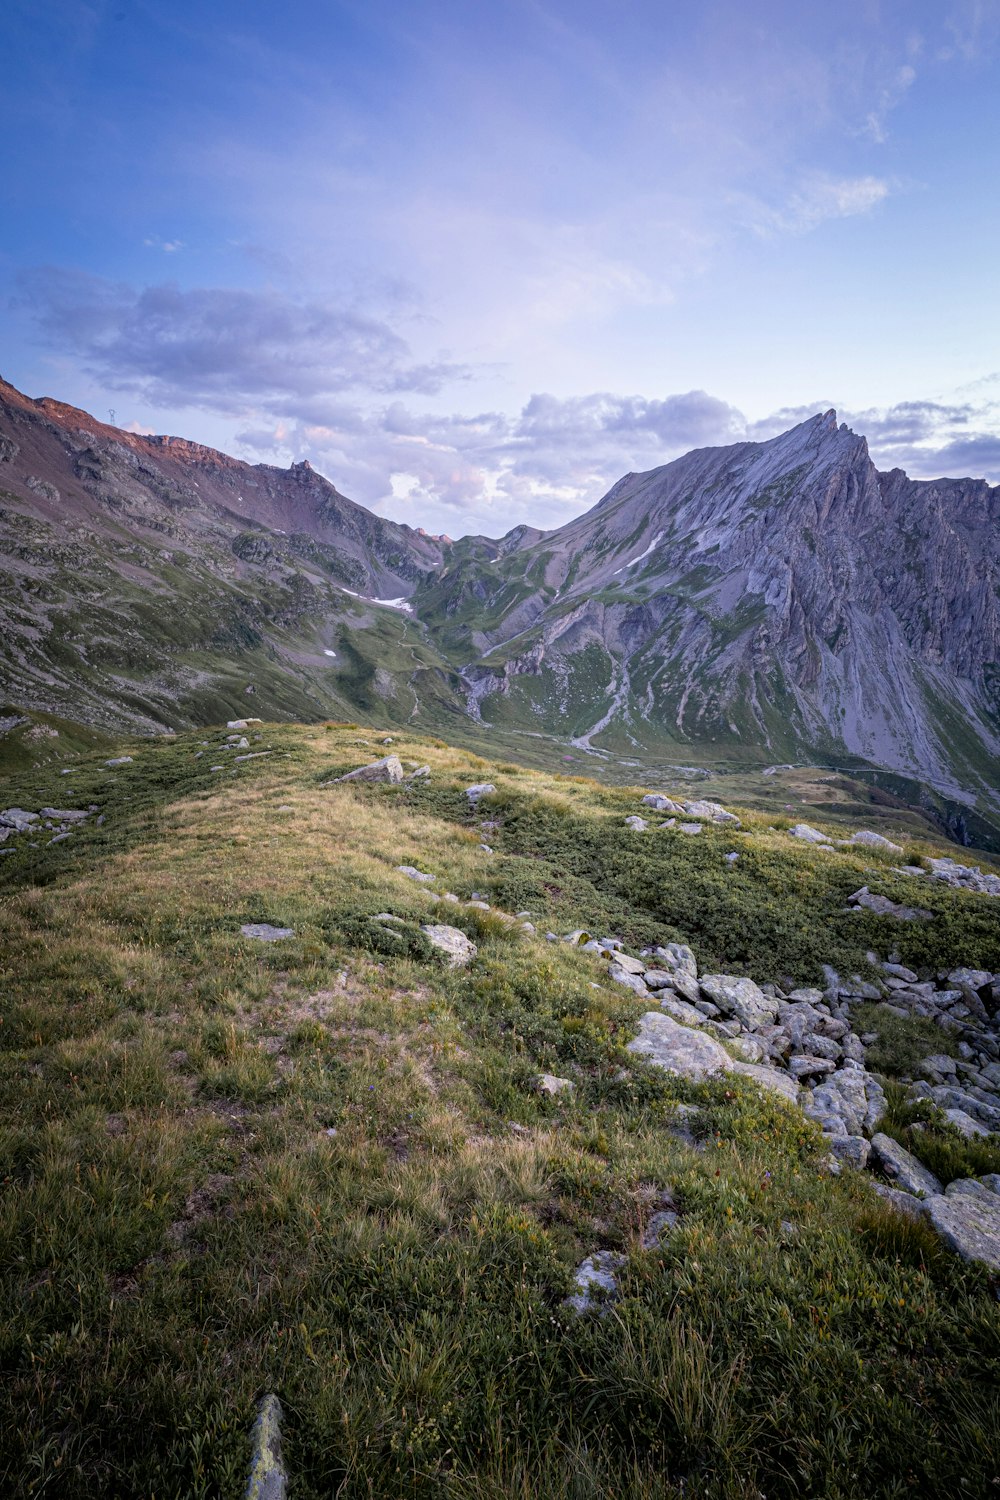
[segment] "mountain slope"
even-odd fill
[[[32,400],[0,383],[0,692],[9,702],[109,728],[163,729],[257,711],[265,717],[352,717],[358,712],[522,744],[541,735],[583,755],[749,767],[780,761],[877,768],[927,783],[954,801],[1000,811],[1000,490],[978,480],[917,481],[875,469],[864,441],[827,412],[768,442],[694,451],[662,468],[623,477],[591,511],[550,534],[519,526],[500,540],[469,536],[456,544],[374,516],[307,466],[250,465],[181,439],[126,434],[58,402]]]
[[[489,622],[484,655],[468,674],[471,706],[486,718],[517,718],[549,729],[561,722],[581,746],[630,744],[641,752],[666,741],[783,758],[804,754],[854,758],[932,780],[947,791],[995,791],[1000,750],[1000,490],[975,480],[912,481],[900,470],[879,474],[863,441],[827,412],[771,441],[696,451],[658,470],[625,476],[593,510],[494,567],[483,613],[517,577],[537,583]]]
[[[427,692],[458,710],[460,703],[437,656],[404,613],[372,602],[406,598],[424,575],[439,568],[448,544],[372,514],[348,499],[305,463],[287,470],[247,464],[181,439],[144,437],[107,427],[85,413],[49,400],[33,401],[0,382],[0,658],[5,695],[17,703],[107,726],[153,729],[209,721],[247,710],[247,694],[266,716],[314,718],[380,700],[406,717],[420,700],[405,684],[430,672]]]

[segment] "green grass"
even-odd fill
[[[913,1076],[919,1063],[930,1055],[959,1056],[955,1038],[928,1019],[913,1015],[899,1016],[882,1004],[865,1003],[852,1008],[852,1028],[860,1034],[876,1033],[878,1040],[867,1049],[866,1067],[890,1077]]]
[[[0,1179],[0,1470],[12,1496],[214,1497],[240,1495],[255,1400],[266,1389],[281,1395],[296,1500],[374,1496],[605,1497],[798,1500],[984,1494],[998,1470],[996,1357],[1000,1316],[986,1273],[947,1254],[924,1225],[902,1221],[856,1176],[828,1177],[817,1132],[800,1114],[736,1081],[694,1086],[657,1073],[625,1050],[643,1003],[605,978],[592,956],[527,936],[492,912],[444,905],[394,867],[421,863],[461,897],[483,890],[498,909],[532,909],[538,928],[617,924],[632,942],[687,935],[705,964],[808,975],[822,937],[845,955],[901,937],[836,913],[863,860],[801,850],[752,817],[735,886],[724,884],[722,834],[690,840],[622,828],[638,796],[542,775],[395,732],[393,750],[433,769],[429,787],[321,787],[332,771],[386,753],[381,730],[342,726],[258,730],[274,756],[217,774],[219,731],[124,746],[135,762],[114,774],[92,753],[72,778],[40,765],[7,778],[0,805],[100,803],[105,824],[0,862]],[[577,1263],[603,1247],[624,1253],[619,1298],[602,1317],[575,1318],[562,1306]],[[942,934],[997,942],[990,902],[942,891]],[[449,971],[419,931],[431,916],[463,926],[480,950],[468,971]],[[681,1212],[678,1228],[654,1252],[640,1248],[643,1225],[665,1201]],[[295,928],[294,939],[266,947],[241,938],[240,924],[263,919]],[[545,1101],[532,1085],[543,1069],[573,1079],[573,1097]],[[487,778],[499,792],[472,817],[462,787]],[[478,850],[480,820],[496,820],[493,858]],[[386,910],[403,919],[393,939],[369,919]],[[679,1105],[696,1106],[692,1139],[679,1129]]]

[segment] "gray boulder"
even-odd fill
[[[404,778],[403,768],[398,756],[393,754],[353,770],[334,780],[338,782],[388,783],[397,784],[402,782]]]
[[[646,794],[641,800],[643,805],[649,807],[655,811],[675,813],[680,813],[684,810],[682,806],[663,794]]]
[[[954,1194],[935,1197],[925,1206],[928,1217],[945,1243],[965,1260],[981,1262],[995,1272],[1000,1271],[1000,1196],[993,1195],[993,1201],[968,1194]]]
[[[872,1137],[872,1149],[878,1166],[894,1185],[915,1195],[921,1194],[930,1197],[943,1193],[943,1186],[937,1177],[921,1164],[919,1160],[892,1138],[882,1133],[878,1133]]]
[[[848,842],[853,845],[860,845],[883,850],[896,856],[902,856],[903,852],[902,847],[881,835],[870,830],[862,830],[854,833]]]
[[[631,990],[635,993],[645,996],[650,993],[641,974],[633,973],[616,963],[612,963],[609,968],[608,975],[611,980]]]
[[[922,1219],[925,1215],[927,1208],[925,1202],[902,1190],[876,1181],[873,1185],[876,1194],[898,1211],[916,1220]],[[927,1201],[936,1203],[937,1199],[932,1199]]]
[[[653,956],[660,961],[662,967],[676,973],[685,973],[697,980],[698,968],[694,953],[688,945],[673,943],[669,943],[665,946],[653,948]]]
[[[648,822],[640,816],[634,814],[626,817],[624,821],[627,826],[634,831],[642,832],[648,829]]]
[[[40,815],[20,808],[14,807],[0,812],[0,824],[16,832],[24,832],[34,823],[38,821]]]
[[[548,1097],[555,1097],[564,1093],[571,1095],[575,1090],[575,1086],[571,1080],[548,1074],[542,1074],[536,1081],[536,1088],[539,1093]]]
[[[789,836],[811,844],[822,844],[831,845],[832,841],[829,837],[807,824],[801,823],[788,830]]]
[[[428,883],[433,882],[436,878],[433,874],[421,871],[410,865],[401,865],[396,868],[397,872],[402,873],[412,880],[423,883]]]
[[[267,923],[254,923],[241,926],[242,936],[259,941],[272,942],[283,940],[295,936],[295,929],[278,927]]]
[[[477,805],[482,798],[497,791],[495,787],[492,783],[473,784],[472,786],[466,788],[466,795],[470,803],[473,807]]]
[[[848,897],[850,909],[857,911],[866,909],[877,915],[888,916],[905,921],[933,921],[933,914],[925,909],[913,908],[896,903],[884,896],[871,893],[866,885]]]
[[[883,1089],[875,1077],[862,1068],[848,1064],[830,1075],[813,1092],[811,1101],[807,1103],[805,1111],[809,1117],[817,1120],[824,1130],[828,1129],[825,1119],[839,1119],[842,1128],[837,1134],[860,1135],[873,1131],[885,1113],[886,1103]]]
[[[720,1043],[703,1032],[683,1026],[661,1011],[645,1013],[640,1019],[638,1035],[628,1044],[627,1050],[634,1054],[647,1057],[651,1063],[677,1075],[699,1081],[709,1076],[734,1070],[734,1063]]]
[[[732,1070],[764,1090],[778,1095],[791,1103],[798,1103],[799,1088],[796,1080],[782,1070],[764,1065],[735,1061]]]
[[[867,1165],[871,1149],[870,1144],[863,1136],[841,1135],[830,1137],[829,1146],[834,1156],[841,1162],[860,1170]]]
[[[421,931],[426,935],[432,945],[446,956],[451,967],[458,967],[466,964],[476,957],[478,951],[476,946],[461,930],[446,924],[428,924],[421,927]]]
[[[753,981],[747,978],[722,974],[702,976],[700,982],[701,990],[719,1009],[724,1015],[733,1016],[749,1029],[754,1030],[763,1025],[773,1022],[777,1014],[778,1001],[765,995]]]

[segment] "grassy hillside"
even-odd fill
[[[986,1272],[950,1256],[923,1224],[902,1219],[876,1197],[867,1178],[827,1176],[819,1134],[798,1112],[734,1079],[698,1086],[671,1079],[624,1050],[646,1003],[608,981],[596,957],[542,936],[586,926],[638,944],[689,940],[703,967],[812,982],[823,962],[864,974],[870,949],[934,969],[960,962],[997,966],[1000,901],[920,883],[928,925],[844,913],[845,896],[860,885],[912,901],[912,885],[869,851],[818,852],[788,839],[779,816],[747,813],[744,833],[634,833],[623,825],[640,792],[528,770],[392,730],[279,725],[251,730],[253,760],[235,763],[218,730],[77,753],[72,766],[15,763],[0,781],[0,806],[98,808],[69,839],[0,858],[0,1150],[0,1339],[3,1476],[11,1495],[211,1497],[240,1494],[255,1400],[265,1390],[281,1395],[294,1500],[360,1496],[563,1497],[874,1497],[984,1495],[1000,1470],[997,1370],[1000,1312]],[[601,1316],[577,1317],[563,1305],[575,1266],[601,1248],[625,1253],[620,1299]],[[322,784],[389,748],[432,775],[401,787]],[[448,970],[420,928],[430,920],[459,926],[479,947],[468,970]],[[679,1227],[653,1251],[641,1248],[650,1215],[672,1204]],[[546,1101],[533,1084],[543,1070],[571,1077],[576,1093]],[[240,935],[251,921],[293,928],[293,938],[266,945]],[[464,787],[491,780],[498,790],[471,813]],[[527,909],[538,936],[503,918]],[[404,863],[436,876],[422,884],[397,871]]]

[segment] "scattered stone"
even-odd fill
[[[133,757],[129,756],[121,756],[123,757],[112,758],[105,761],[105,766],[112,768],[128,764],[133,763]]]
[[[873,1135],[871,1145],[877,1164],[893,1184],[914,1195],[922,1194],[928,1197],[943,1193],[943,1186],[937,1177],[920,1163],[918,1159],[890,1137],[882,1133]]]
[[[738,852],[730,852],[725,855],[725,861],[730,864],[734,864],[739,861],[740,856]]]
[[[567,934],[563,938],[563,942],[572,946],[587,944],[590,940],[590,935],[585,929],[576,929]]]
[[[733,1071],[734,1063],[720,1043],[703,1032],[687,1028],[660,1011],[646,1013],[640,1018],[638,1035],[628,1045],[627,1050],[634,1054],[647,1057],[651,1063],[679,1076],[699,1080],[718,1073]]]
[[[649,825],[647,821],[638,815],[630,815],[625,818],[625,825],[635,831],[641,832],[647,830]]]
[[[226,728],[230,730],[234,730],[238,731],[245,730],[248,726],[249,721],[245,719],[236,719],[227,722]]]
[[[39,821],[39,815],[35,813],[14,807],[0,812],[0,824],[16,832],[24,832],[34,823]]]
[[[548,1074],[542,1074],[536,1081],[536,1088],[539,1093],[551,1097],[555,1097],[564,1093],[571,1094],[575,1091],[575,1085],[571,1080]]]
[[[680,813],[684,810],[682,806],[663,794],[648,794],[642,797],[642,804],[660,812],[664,811],[674,813]]]
[[[496,787],[490,783],[483,783],[481,784],[474,784],[466,789],[466,795],[470,803],[473,807],[477,805],[482,798],[496,791]]]
[[[953,886],[1000,898],[1000,876],[990,873],[985,873],[978,867],[964,866],[949,858],[930,858],[927,862],[930,868],[931,877]]]
[[[678,832],[688,835],[699,835],[702,831],[702,824],[693,822],[691,823],[682,823],[678,824]]]
[[[702,799],[689,801],[683,804],[682,810],[689,817],[722,825],[726,825],[737,828],[741,827],[741,821],[738,816],[729,812],[719,803],[709,800]]]
[[[432,874],[421,871],[410,865],[401,865],[396,867],[397,873],[402,873],[412,880],[424,883],[432,882],[437,878]]]
[[[1000,1196],[993,1195],[992,1203],[985,1197],[958,1194],[941,1196],[931,1199],[926,1208],[927,1215],[944,1242],[963,1259],[981,1262],[995,1272],[1000,1271]]]
[[[40,809],[39,817],[61,823],[78,823],[84,821],[91,815],[89,811],[79,810],[63,810],[48,807]]]
[[[698,975],[698,968],[694,954],[690,947],[684,944],[670,943],[663,947],[657,947],[653,949],[653,956],[658,959],[665,968],[674,972],[684,972],[696,980]]]
[[[265,757],[271,755],[273,751],[265,751],[261,752],[254,752],[238,755],[234,757],[234,763],[246,762],[252,759]]]
[[[803,823],[796,825],[788,831],[788,836],[813,844],[831,844],[831,838],[807,824]]]
[[[886,1104],[884,1091],[876,1078],[857,1064],[846,1064],[813,1090],[811,1100],[804,1105],[807,1116],[819,1123],[826,1133],[840,1135],[859,1135],[873,1131],[885,1114]]]
[[[599,1309],[604,1301],[614,1297],[617,1290],[616,1270],[624,1263],[626,1257],[620,1253],[609,1251],[601,1251],[585,1259],[577,1269],[573,1279],[579,1291],[566,1299],[564,1305],[583,1315],[595,1307]]]
[[[614,959],[617,966],[629,973],[637,975],[643,975],[646,970],[646,964],[641,960],[622,953],[615,952]]]
[[[981,1199],[996,1201],[996,1195],[983,1183],[976,1179],[956,1179],[949,1183],[945,1189],[946,1196],[966,1195]]]
[[[241,934],[248,938],[265,942],[272,942],[287,939],[295,936],[295,929],[278,927],[267,923],[244,924],[241,928]]]
[[[412,780],[425,778],[429,778],[431,773],[429,765],[422,765],[411,771],[405,779]]]
[[[836,1071],[836,1063],[830,1059],[806,1054],[799,1054],[789,1058],[788,1069],[793,1077],[800,1079],[823,1076]]]
[[[881,835],[870,830],[862,830],[854,833],[847,842],[852,845],[860,845],[879,849],[900,857],[903,853],[902,847]]]
[[[421,931],[426,935],[433,946],[446,955],[450,966],[455,967],[465,965],[477,956],[477,947],[460,929],[444,924],[429,924],[422,926]]]
[[[911,908],[894,902],[887,897],[871,893],[866,885],[848,897],[849,908],[855,911],[866,909],[877,915],[883,915],[906,921],[933,921],[933,913],[923,909]]]
[[[331,785],[344,782],[359,781],[367,783],[384,783],[399,784],[404,778],[402,765],[397,755],[390,755],[363,766],[359,767],[323,785]]]
[[[645,1250],[653,1250],[659,1247],[664,1237],[678,1225],[680,1218],[679,1213],[674,1209],[665,1209],[652,1214],[641,1236],[641,1247]]]
[[[677,999],[670,992],[660,992],[657,997],[664,1012],[680,1023],[692,1026],[701,1026],[705,1019],[693,1006],[682,1000]]]

